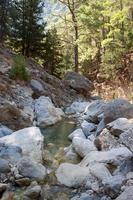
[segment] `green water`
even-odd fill
[[[62,146],[62,148],[67,146],[71,143],[70,142],[68,139],[68,135],[76,129],[76,123],[73,121],[69,119],[65,119],[56,124],[47,128],[43,129],[41,129],[41,131],[44,136],[44,142],[46,149],[48,149],[49,150],[51,154],[55,155]]]

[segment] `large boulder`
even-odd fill
[[[65,75],[64,79],[70,87],[76,90],[77,92],[85,94],[86,92],[86,95],[90,93],[90,90],[91,92],[94,88],[94,87],[91,81],[87,78],[82,75],[79,74],[75,72],[67,72]]]
[[[120,136],[120,134],[126,131],[131,128],[133,129],[133,123],[129,123],[131,122],[127,119],[125,118],[119,118],[114,121],[108,124],[107,125],[108,130],[109,129],[111,134],[115,136]]]
[[[7,145],[15,145],[22,149],[22,152],[24,156],[28,156],[32,159],[38,162],[42,162],[42,156],[43,148],[44,138],[41,133],[39,128],[35,127],[29,127],[31,128],[26,128],[13,133],[13,134],[4,137],[0,139],[0,142],[2,142],[6,144]]]
[[[46,168],[41,164],[33,161],[28,158],[22,158],[18,164],[17,163],[17,167],[19,174],[23,176],[23,177],[27,177],[33,180],[35,180],[39,182],[44,181],[44,180],[46,176]]]
[[[94,163],[107,163],[117,165],[121,164],[119,163],[123,161],[124,161],[124,160],[132,158],[133,156],[132,152],[127,148],[125,147],[120,147],[118,148],[112,148],[111,150],[99,152],[100,151],[93,151],[86,155],[86,157],[81,161],[80,166],[84,166],[84,167]]]
[[[82,130],[83,129],[78,128],[80,129],[77,129],[71,133],[68,137],[70,140],[74,140],[72,139],[76,137],[85,139],[86,137]]]
[[[131,128],[127,130],[120,135],[120,140],[119,141],[127,147],[133,152],[133,128]]]
[[[13,133],[13,131],[7,127],[2,125],[0,125],[0,138],[11,134]]]
[[[30,82],[31,87],[34,92],[33,96],[34,94],[35,96],[35,97],[43,95],[45,92],[44,88],[43,87],[43,86],[38,80],[32,79]]]
[[[89,153],[92,151],[96,151],[97,150],[93,142],[87,139],[80,138],[78,137],[74,137],[72,141],[72,145],[75,150],[79,156],[84,157]]]
[[[0,158],[0,173],[6,173],[10,172],[9,162],[7,160],[3,159]]]
[[[121,99],[116,99],[112,101],[108,103],[107,103],[104,109],[104,120],[105,124],[107,124],[119,118],[126,118],[128,119],[133,118],[133,104],[130,104],[127,100]]]
[[[52,125],[56,123],[61,120],[64,113],[63,112],[61,109],[55,107],[51,101],[49,97],[41,96],[40,98],[35,100],[35,114],[37,122],[37,125],[41,127],[44,127]]]
[[[68,114],[74,114],[83,113],[89,105],[91,103],[89,102],[75,101],[68,107],[67,106],[65,113]]]
[[[80,187],[87,179],[89,175],[90,177],[90,172],[88,167],[82,167],[78,165],[67,163],[63,163],[65,164],[61,164],[57,170],[56,173],[57,180],[62,184],[68,187],[75,187],[73,188]]]
[[[125,191],[120,194],[115,200],[128,200],[126,199],[131,200],[133,200],[133,186],[130,186],[126,188]]]
[[[104,112],[104,108],[106,104],[103,100],[96,100],[92,102],[86,109],[84,113],[84,119],[89,122],[91,122],[98,123],[99,121],[99,116]]]
[[[81,127],[86,137],[87,137],[92,134],[96,131],[96,125],[94,123],[90,123],[85,120],[84,120],[81,125]]]
[[[24,115],[23,113],[24,112],[15,106],[17,105],[13,104],[5,103],[4,105],[0,106],[0,113],[3,113],[0,116],[0,123],[1,123],[6,126],[13,130],[16,130],[21,129],[25,127],[29,127],[32,123],[29,116],[28,115]]]
[[[0,158],[1,158],[7,161],[12,164],[16,164],[22,157],[22,151],[21,147],[15,145],[17,144],[13,143],[13,145],[7,144],[0,141]],[[6,137],[8,137],[7,135]],[[2,137],[1,139],[3,139]]]

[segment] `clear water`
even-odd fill
[[[43,134],[45,139],[44,140],[45,146],[52,147],[47,149],[50,151],[54,156],[56,154],[61,147],[65,147],[69,145],[70,143],[70,141],[68,139],[68,135],[76,129],[76,123],[73,121],[69,119],[65,119],[56,124],[47,128],[41,129],[42,134]]]

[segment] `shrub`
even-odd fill
[[[27,65],[26,61],[23,55],[16,55],[13,60],[13,64],[10,72],[10,77],[13,79],[19,79],[21,80],[28,81],[30,77],[26,69],[26,65]]]

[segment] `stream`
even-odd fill
[[[62,152],[64,148],[65,147],[69,146],[71,143],[68,138],[68,135],[73,132],[76,128],[77,126],[76,122],[72,119],[63,119],[63,120],[56,124],[52,126],[45,128],[41,129],[41,133],[43,134],[44,138],[44,157],[48,158],[46,163],[45,161],[43,165],[47,167],[48,175],[43,185],[42,186],[42,197],[44,197],[40,200],[69,200],[73,193],[73,190],[59,184],[55,176],[55,171],[58,167],[58,166],[62,161],[63,156]],[[19,188],[17,189],[16,187],[16,196],[18,200],[23,200],[23,194],[24,190]]]

